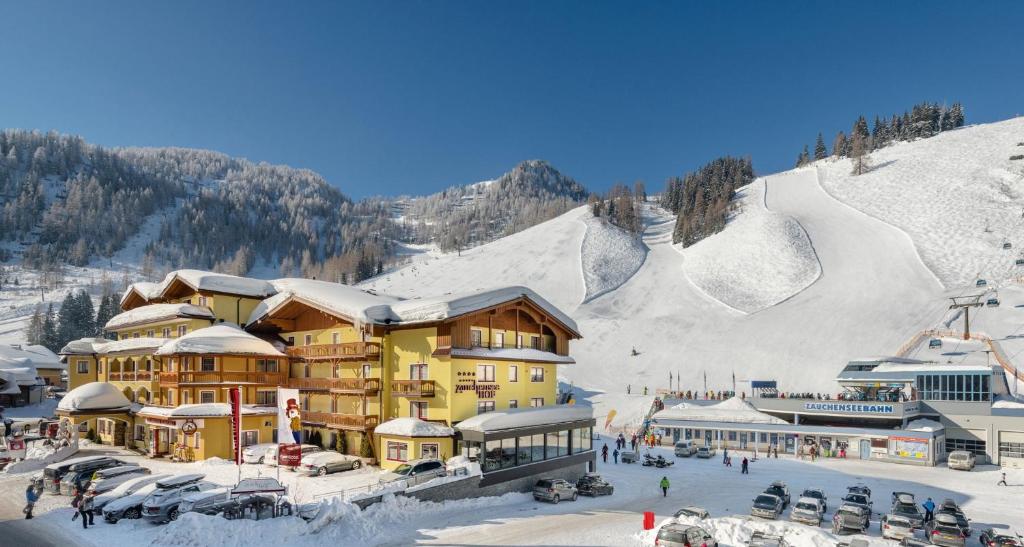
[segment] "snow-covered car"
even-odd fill
[[[204,475],[195,474],[172,478],[165,481],[157,482],[158,489],[149,495],[142,503],[142,517],[148,521],[155,523],[162,523],[174,520],[178,517],[179,512],[178,508],[183,496],[190,493],[211,490],[220,486],[203,480]]]
[[[792,521],[814,526],[819,526],[825,512],[823,502],[817,498],[801,497],[797,501],[793,506],[790,515],[790,520]]]
[[[414,486],[433,479],[447,475],[445,463],[438,459],[428,458],[409,461],[399,466],[394,471],[382,473],[381,480],[383,482],[405,481],[408,486]]]
[[[700,447],[697,449],[696,456],[699,458],[707,459],[715,456],[716,452],[714,448],[704,446],[706,447]]]
[[[572,501],[576,501],[578,494],[577,488],[572,484],[565,480],[561,479],[542,479],[537,481],[532,491],[535,501],[548,501],[556,504],[565,499]]]
[[[278,466],[278,461],[279,445],[276,444],[266,450],[264,457],[264,463],[269,465]],[[301,458],[303,459],[314,453],[322,451],[321,447],[309,444],[300,444]]]
[[[971,471],[975,466],[976,462],[976,455],[972,452],[963,450],[959,451],[954,451],[949,453],[947,459],[947,467],[950,469],[967,471]]]
[[[1009,531],[998,531],[991,527],[981,531],[979,535],[979,540],[982,546],[987,547],[1021,547],[1024,543],[1024,538]]]
[[[942,340],[940,339],[934,338],[929,341],[929,348],[932,349],[937,348],[941,348],[942,346]]]
[[[244,447],[242,453],[243,462],[249,464],[263,464],[269,449],[278,447],[276,443],[262,443],[258,444],[255,444]]]
[[[892,514],[883,515],[880,521],[880,530],[883,538],[896,540],[898,541],[908,537],[914,537],[915,524],[912,520],[903,516]]]
[[[134,476],[118,485],[110,491],[97,495],[94,499],[94,511],[101,512],[107,504],[124,497],[135,493],[145,486],[170,477],[170,475],[164,474],[159,475],[154,475]]]
[[[967,538],[972,535],[972,531],[969,520],[958,505],[951,499],[946,498],[936,509],[935,515],[945,514],[952,515],[956,520],[958,526]]]
[[[621,452],[620,458],[620,462],[625,464],[632,463],[636,463],[640,458],[637,452],[633,451],[627,451],[625,450]]]
[[[789,490],[785,483],[781,481],[774,481],[769,487],[765,489],[764,493],[774,495],[778,497],[783,501],[783,510],[790,504],[791,498]]]
[[[710,533],[698,526],[687,525],[679,523],[670,523],[661,527],[657,533],[655,543],[658,547],[686,547],[706,545],[708,547],[717,547],[718,543]]]
[[[126,482],[142,476],[151,474],[151,469],[135,464],[130,465],[117,466],[96,471],[89,483],[88,489],[98,494],[107,492]]]
[[[933,519],[925,524],[925,533],[932,544],[947,547],[965,547],[967,536],[958,524],[958,520],[955,515],[947,513],[936,513]]]
[[[862,507],[870,514],[873,502],[868,497],[863,494],[850,492],[842,500],[844,505],[856,505]]]
[[[195,512],[206,514],[217,514],[206,512],[219,503],[230,500],[230,488],[224,487],[202,491],[192,492],[182,495],[178,510],[179,513]]]
[[[579,478],[576,484],[577,489],[579,494],[594,497],[608,495],[612,495],[614,491],[614,487],[599,475],[589,473]]]
[[[60,491],[62,494],[73,495],[75,490],[83,490],[89,487],[93,479],[99,472],[110,469],[119,468],[114,474],[127,470],[123,468],[131,467],[136,468],[140,466],[134,465],[128,465],[118,460],[110,459],[109,461],[75,465],[63,476],[60,482]]]
[[[752,500],[753,504],[751,510],[751,515],[757,517],[776,520],[781,514],[784,508],[783,500],[779,496],[768,493],[762,493]]]
[[[828,512],[827,497],[822,489],[818,488],[813,488],[811,489],[805,489],[800,497],[803,498],[813,498],[822,501],[822,507],[824,512]]]
[[[358,457],[348,456],[332,451],[325,451],[311,454],[307,457],[303,457],[300,467],[301,470],[311,476],[324,476],[330,473],[353,470],[359,469],[362,465],[361,461]]]
[[[787,543],[782,535],[774,534],[770,534],[759,530],[753,532],[750,539],[746,543],[746,547],[788,547],[789,544]]]
[[[69,459],[46,466],[43,471],[44,487],[52,493],[57,494],[63,493],[67,495],[71,494],[71,490],[61,492],[61,480],[69,473],[81,473],[85,471],[94,471],[100,469],[124,464],[125,462],[106,456],[88,456]]]
[[[893,501],[892,506],[890,511],[890,515],[902,517],[910,521],[911,525],[916,528],[923,526],[924,520],[924,515],[921,509],[916,502],[913,494],[905,492],[893,492],[892,497]]]
[[[157,482],[144,485],[130,494],[108,502],[102,509],[102,514],[105,521],[109,523],[113,524],[123,519],[141,519],[142,503],[149,495],[157,490]]]
[[[685,517],[695,517],[703,520],[710,517],[709,512],[703,508],[695,506],[684,506],[674,513],[674,518]]]
[[[833,533],[851,532],[862,533],[866,532],[869,527],[870,519],[870,510],[860,505],[845,503],[833,514],[832,527]]]
[[[857,484],[852,486],[847,487],[848,494],[849,493],[865,495],[869,500],[872,494],[871,488],[863,484]]]

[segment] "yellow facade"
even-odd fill
[[[175,338],[211,325],[211,321],[207,319],[193,318],[177,318],[138,325],[110,331],[116,335],[118,340],[123,340],[131,338]]]
[[[68,389],[70,390],[87,383],[98,381],[97,360],[94,356],[88,355],[68,355],[67,359],[69,383]]]
[[[426,457],[437,458],[444,460],[453,456],[453,439],[449,437],[407,437],[381,434],[379,438],[378,450],[380,467],[385,470],[392,470],[409,461]]]

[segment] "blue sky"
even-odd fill
[[[1024,109],[1024,3],[852,2],[848,4],[797,2],[405,2],[343,3],[289,2],[18,2],[7,4],[0,19],[0,127],[56,129],[105,145],[180,146],[212,149],[251,159],[314,169],[351,196],[420,194],[500,175],[522,159],[543,158],[594,190],[643,179],[650,189],[721,154],[750,155],[761,174],[791,167],[800,148],[824,130],[827,142],[857,116],[900,111],[921,100],[964,103],[969,124],[1008,118]]]

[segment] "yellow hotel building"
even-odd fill
[[[106,328],[112,339],[83,339],[70,343],[61,353],[68,365],[70,388],[101,381],[116,386],[132,409],[121,416],[101,408],[58,410],[78,422],[88,422],[102,442],[131,445],[157,456],[171,453],[175,446],[187,446],[197,459],[215,456],[228,459],[234,456],[230,441],[220,442],[230,432],[227,389],[242,385],[244,406],[243,445],[276,442],[277,387],[298,389],[304,440],[318,437],[325,448],[342,448],[346,453],[375,458],[387,469],[420,457],[446,458],[454,455],[454,436],[422,438],[400,434],[405,428],[383,428],[398,433],[376,436],[375,429],[392,418],[410,418],[440,426],[440,432],[470,417],[496,410],[556,405],[558,365],[574,363],[569,354],[569,341],[581,337],[573,320],[527,287],[508,287],[430,298],[400,299],[334,283],[304,279],[266,281],[193,270],[171,272],[162,283],[135,283],[120,300],[123,313],[111,319]]]

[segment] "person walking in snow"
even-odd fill
[[[922,505],[925,510],[924,522],[926,523],[933,520],[934,514],[935,504],[929,496],[926,501]]]
[[[644,396],[648,395],[648,390],[647,386],[644,386],[643,393]]]
[[[626,389],[627,395],[629,395],[631,390],[631,387],[628,383],[627,386],[627,391]]]
[[[997,484],[997,485],[1008,486],[1008,485],[1006,481],[1006,474],[1004,471],[1001,475],[1001,479]]]
[[[608,452],[608,448],[607,444],[604,444],[601,451],[602,457],[604,463],[607,463]]]
[[[741,474],[749,474],[748,471],[748,463],[749,465],[748,458],[744,457],[741,462]]]
[[[667,476],[663,476],[659,484],[659,485],[663,492],[663,497],[667,497],[667,492],[669,488],[670,484]]]
[[[620,453],[618,449],[615,449],[612,454],[613,454],[614,465],[615,464],[619,463],[618,462],[619,455]]]
[[[723,448],[723,464],[727,463],[728,459],[728,449],[727,446],[724,450]]]
[[[25,493],[26,497],[26,506],[24,510],[26,520],[27,519],[32,519],[34,506],[38,500],[42,492],[42,484],[36,481],[32,481],[28,486]]]
[[[635,452],[636,451],[637,443],[637,437],[636,433],[633,433],[631,437],[631,442],[630,440],[631,446],[631,450]]]

